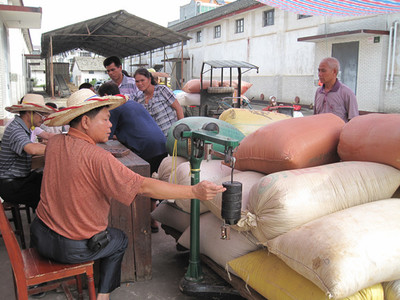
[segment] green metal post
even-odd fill
[[[188,269],[185,275],[185,279],[192,282],[198,282],[202,280],[203,276],[201,268],[200,255],[200,242],[199,244],[200,236],[200,225],[200,199],[191,199],[191,205],[190,238],[190,251],[189,264]],[[192,155],[190,159],[191,171],[191,185],[194,185],[200,182],[200,167],[202,158],[197,158]]]

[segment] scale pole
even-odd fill
[[[202,280],[203,276],[201,267],[200,254],[200,199],[191,199],[191,209],[190,232],[190,249],[189,264],[188,269],[185,275],[185,279],[192,282],[198,282]],[[202,158],[197,158],[192,156],[190,160],[191,172],[191,185],[195,185],[200,182],[200,167]]]

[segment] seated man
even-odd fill
[[[126,103],[115,109],[110,112],[110,120],[113,125],[111,129],[110,138],[115,135],[120,142],[150,164],[150,174],[157,172],[162,160],[168,155],[166,148],[166,139],[163,133],[157,124],[145,108],[140,104],[135,101],[127,101]],[[118,86],[114,83],[110,81],[105,83],[99,88],[98,92],[100,96],[115,95],[120,94]],[[155,220],[152,220],[151,229],[153,233],[158,232],[158,226]],[[152,200],[152,212],[156,207],[156,200]]]
[[[44,144],[31,142],[31,131],[40,126],[45,118],[50,113],[55,111],[52,108],[45,105],[43,96],[36,94],[27,94],[23,99],[22,103],[4,108],[8,111],[14,113],[19,113],[11,123],[6,128],[2,140],[0,155],[0,195],[4,200],[8,202],[25,204],[35,209],[40,199],[40,192],[42,176],[41,174],[31,170],[32,159],[32,155],[43,155],[46,147]]]
[[[120,285],[121,263],[128,241],[126,235],[120,230],[108,227],[108,220],[111,198],[129,206],[137,194],[163,199],[183,198],[187,199],[196,198],[202,200],[210,200],[225,189],[212,183],[205,181],[193,186],[176,185],[140,176],[125,166],[109,152],[95,144],[107,141],[112,128],[109,111],[125,103],[127,99],[123,96],[99,97],[86,88],[72,94],[68,101],[68,107],[49,116],[44,124],[51,126],[71,125],[68,134],[54,136],[47,143],[41,200],[37,209],[37,216],[31,225],[31,242],[41,255],[63,263],[76,263],[91,260],[99,260],[100,274],[97,299],[109,299],[110,293]],[[97,237],[101,243],[91,244]]]

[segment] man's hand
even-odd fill
[[[193,186],[193,192],[195,196],[196,199],[203,200],[212,200],[217,194],[225,191],[226,189],[221,185],[217,185],[211,182],[207,181],[201,181],[201,182]]]

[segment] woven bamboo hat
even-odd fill
[[[72,120],[81,115],[93,109],[103,106],[109,106],[110,111],[111,110],[123,104],[128,100],[128,96],[120,95],[100,97],[93,92],[89,89],[82,89],[75,92],[68,98],[67,103],[67,107],[56,112],[47,117],[43,124],[50,126],[60,126],[69,124]]]
[[[23,98],[21,104],[14,105],[9,107],[7,107],[4,109],[12,113],[17,113],[21,111],[33,111],[47,113],[53,113],[57,110],[49,106],[45,105],[44,97],[42,95],[38,94],[26,94]]]

